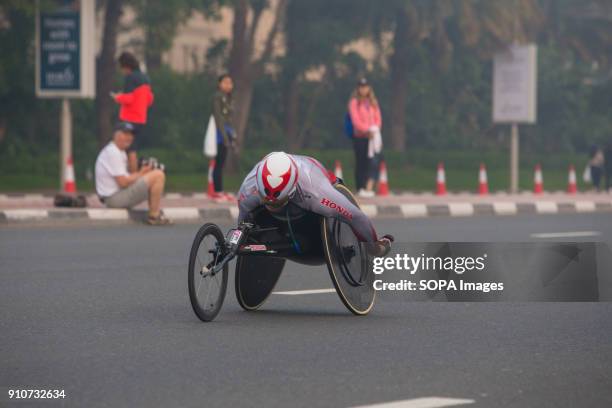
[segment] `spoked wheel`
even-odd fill
[[[225,297],[228,279],[228,264],[222,270],[213,276],[210,272],[214,266],[220,262],[222,258],[223,247],[225,240],[221,231],[217,225],[208,223],[201,227],[197,233],[192,246],[189,260],[188,281],[190,301],[194,311],[198,318],[205,322],[212,321],[219,312]]]
[[[370,266],[370,258],[364,245],[360,243],[349,225],[337,219],[322,218],[322,232],[324,243],[324,250],[329,272],[338,295],[345,306],[354,314],[363,315],[368,314],[374,304],[376,292],[373,287],[374,275]],[[335,187],[352,202],[357,204],[349,189],[340,184]]]

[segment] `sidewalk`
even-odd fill
[[[372,218],[409,218],[435,216],[510,215],[523,214],[583,213],[594,212],[612,212],[612,194],[590,192],[586,193],[568,194],[564,192],[548,192],[537,195],[527,191],[516,195],[500,192],[484,196],[468,193],[448,194],[440,197],[430,193],[405,193],[359,200],[361,207]],[[112,222],[142,222],[146,214],[146,204],[142,204],[132,210],[106,209],[94,195],[87,195],[88,207],[83,209],[74,209],[54,208],[52,195],[30,194],[0,194],[0,224],[27,223],[56,223],[79,222],[105,223]],[[162,201],[162,207],[169,218],[176,222],[230,221],[236,218],[238,210],[235,204],[225,203],[215,203],[202,193],[182,194],[170,193],[165,195]]]

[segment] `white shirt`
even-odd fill
[[[99,196],[108,197],[116,193],[121,189],[115,178],[119,176],[128,176],[128,162],[127,153],[119,149],[115,143],[112,141],[102,149],[97,158],[95,168],[95,178],[96,190]]]

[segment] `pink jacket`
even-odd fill
[[[352,98],[349,103],[349,112],[355,133],[354,137],[364,137],[365,135],[372,126],[377,126],[382,129],[381,113],[378,106],[372,106],[368,99],[361,102],[356,98]]]

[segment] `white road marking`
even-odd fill
[[[589,201],[579,201],[575,202],[575,207],[577,212],[594,212],[596,208],[595,202]]]
[[[424,398],[419,398],[380,403],[355,407],[352,408],[436,408],[470,404],[474,403],[475,401],[471,399],[463,399],[439,397],[422,397]]]
[[[425,204],[401,204],[400,206],[402,213],[405,217],[423,217],[427,216],[427,208]]]
[[[537,213],[541,214],[545,214],[556,213],[558,212],[557,202],[548,201],[536,201],[535,204],[536,209]]]
[[[129,218],[128,211],[124,209],[88,209],[87,212],[90,219],[95,220],[126,220]]]
[[[517,208],[516,203],[512,202],[494,202],[493,205],[495,214],[502,215],[513,215],[517,213]]]
[[[545,233],[532,233],[530,236],[533,238],[562,238],[583,237],[600,236],[602,232],[594,231],[575,231],[573,232],[567,232]]]
[[[234,219],[237,219],[239,214],[239,208],[235,206],[233,206],[229,208],[231,217]]]
[[[173,220],[190,220],[199,219],[199,212],[197,208],[193,207],[174,207],[170,208],[165,208],[164,213],[169,219]]]
[[[449,211],[451,216],[470,216],[474,214],[474,208],[472,204],[468,203],[455,202],[455,203],[448,203]]]
[[[375,217],[377,214],[377,206],[373,204],[362,204],[364,205],[360,205],[360,207],[364,214],[365,214],[369,217]]]
[[[37,209],[11,209],[3,211],[7,219],[12,220],[21,220],[40,219],[48,218],[48,214],[47,210]]]
[[[41,194],[25,194],[23,198],[27,200],[44,200],[47,198]]]
[[[284,295],[298,295],[315,294],[330,293],[334,293],[337,291],[333,288],[328,288],[324,289],[316,289],[306,290],[284,291],[279,291],[273,292],[273,294]]]

